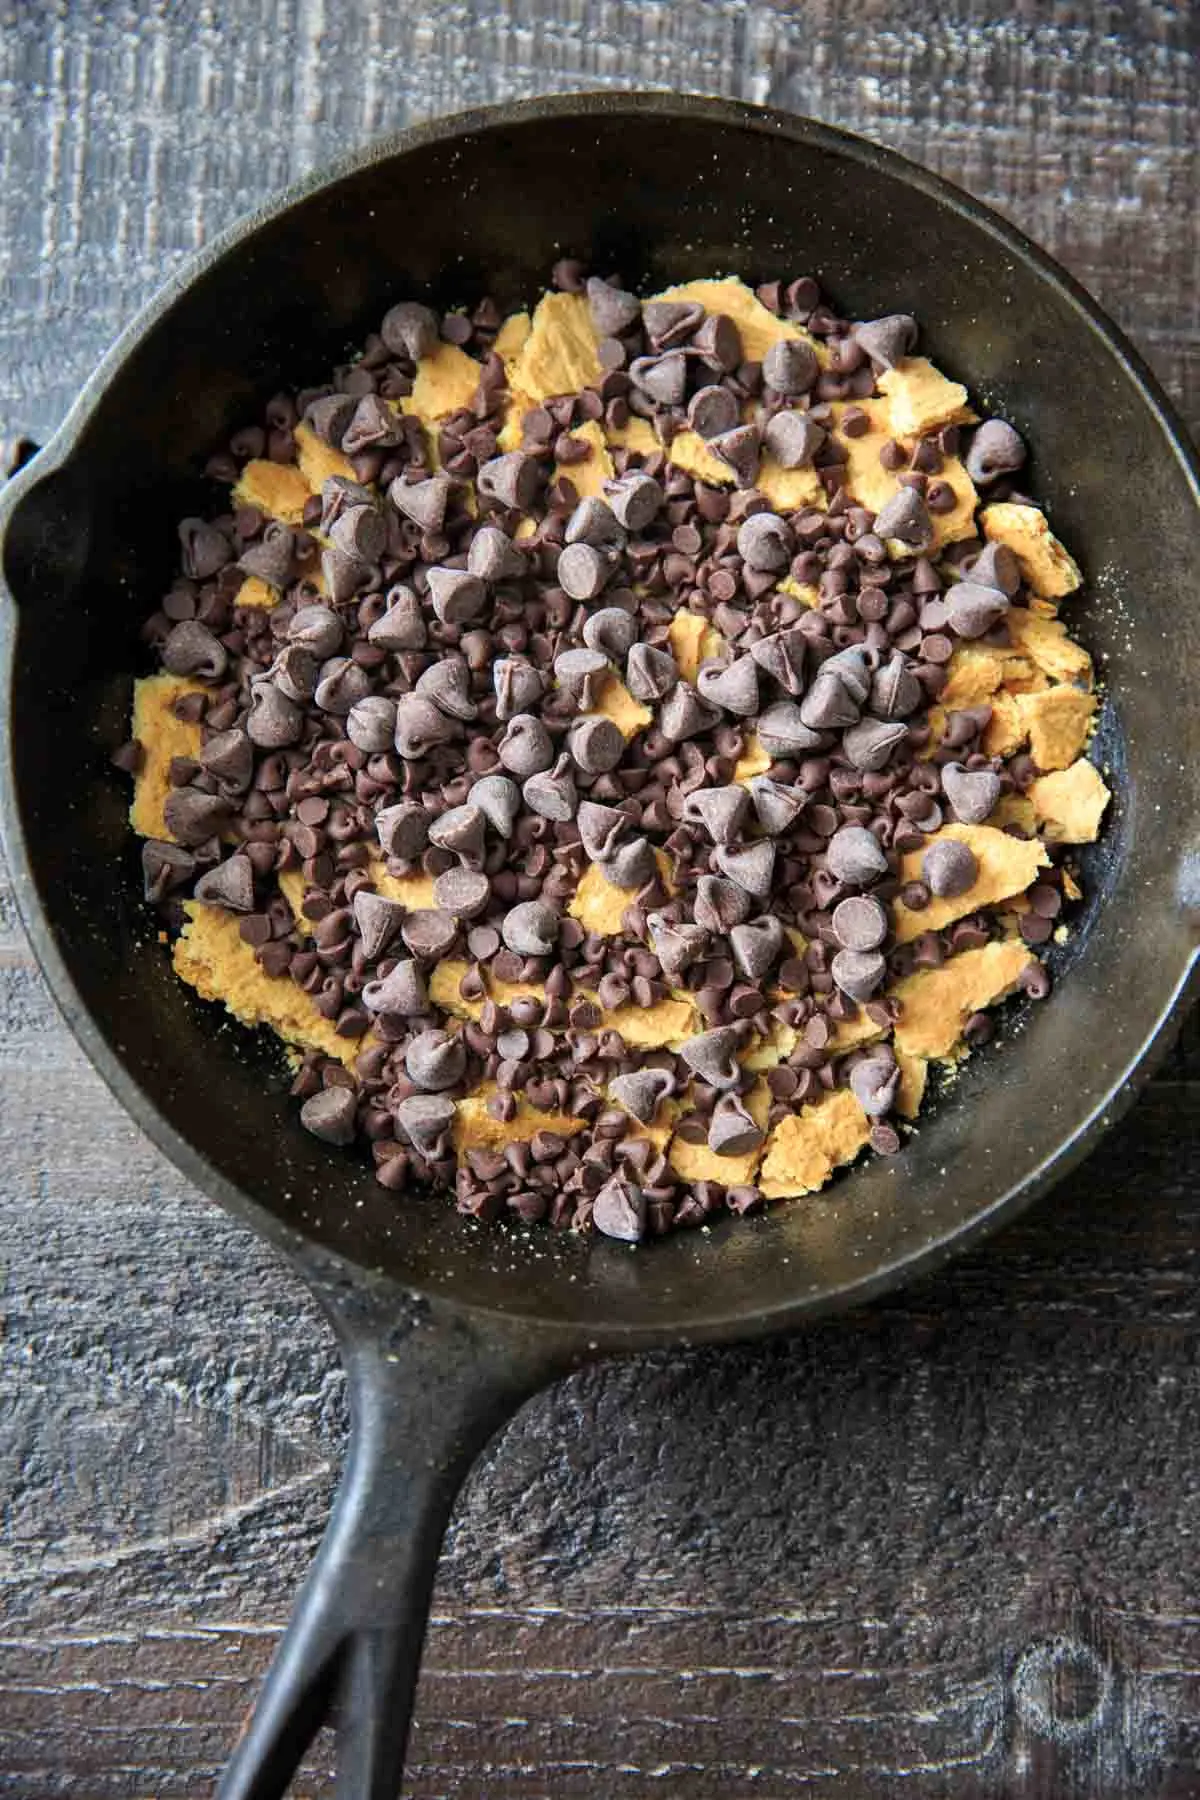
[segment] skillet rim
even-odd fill
[[[715,1314],[683,1329],[614,1322],[597,1325],[474,1302],[382,1272],[294,1228],[215,1169],[203,1152],[173,1127],[135,1081],[95,1024],[54,941],[33,885],[8,743],[16,606],[0,604],[0,651],[4,675],[0,706],[5,751],[0,760],[0,823],[19,910],[39,967],[70,1030],[101,1077],[129,1115],[191,1183],[288,1255],[313,1286],[328,1292],[350,1286],[386,1310],[408,1294],[501,1333],[532,1331],[549,1347],[592,1355],[672,1344],[734,1341],[762,1337],[865,1302],[942,1265],[948,1258],[1014,1217],[1074,1167],[1132,1104],[1173,1041],[1187,1003],[1200,991],[1200,944],[1183,956],[1170,992],[1151,1029],[1103,1097],[1040,1165],[959,1226],[931,1237],[921,1248],[849,1281],[752,1313]],[[0,543],[26,496],[72,460],[116,375],[189,289],[220,262],[247,248],[260,231],[323,190],[423,146],[529,123],[591,115],[656,114],[675,119],[698,118],[728,129],[778,134],[891,177],[977,226],[1067,302],[1079,328],[1099,337],[1123,365],[1178,463],[1200,514],[1200,460],[1185,423],[1138,351],[1075,278],[1019,229],[944,177],[871,140],[802,115],[737,100],[648,90],[595,90],[502,103],[439,116],[390,134],[317,169],[233,222],[169,276],[104,354],[45,448],[0,494]],[[12,600],[0,577],[0,597]]]

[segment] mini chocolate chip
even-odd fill
[[[749,656],[741,656],[725,666],[708,662],[700,669],[697,680],[698,691],[703,700],[738,717],[750,717],[757,713],[759,705],[759,687],[756,661]]]
[[[423,807],[414,802],[401,801],[376,814],[375,827],[384,856],[401,860],[412,860],[419,856],[427,843],[429,818]],[[478,783],[474,793],[478,793]]]
[[[960,763],[952,762],[942,765],[941,774],[942,787],[956,819],[965,824],[975,825],[983,823],[995,809],[1001,795],[1001,781],[998,775],[989,770],[967,770]]]
[[[878,1123],[872,1127],[870,1135],[870,1145],[879,1155],[895,1155],[900,1148],[901,1140],[895,1129],[886,1123]]]
[[[415,693],[401,696],[396,705],[395,748],[405,760],[422,760],[437,745],[452,741],[456,734],[455,724],[429,700]]]
[[[471,696],[470,675],[465,661],[455,657],[446,657],[435,663],[418,677],[414,691],[430,701],[442,712],[451,718],[466,722],[476,719],[478,708]]]
[[[895,1102],[900,1079],[900,1069],[890,1056],[872,1055],[859,1062],[851,1070],[848,1085],[868,1118],[879,1118],[891,1110]]]
[[[733,882],[705,874],[698,879],[693,906],[693,915],[697,924],[716,934],[726,934],[733,926],[748,918],[752,903],[749,895]]]
[[[806,392],[816,383],[820,368],[815,352],[804,340],[783,338],[771,345],[762,359],[763,382],[777,393],[791,398]]]
[[[739,971],[749,982],[756,983],[762,980],[778,960],[785,943],[784,929],[779,920],[770,914],[734,926],[729,930],[729,940],[734,961]]]
[[[482,861],[485,841],[485,814],[472,803],[449,809],[431,822],[428,831],[429,841],[437,847],[451,852],[473,866]]]
[[[369,963],[377,961],[398,932],[405,916],[405,909],[402,904],[366,889],[359,889],[354,896],[352,911],[362,944],[364,956]]]
[[[623,662],[637,640],[638,628],[636,617],[620,608],[611,606],[602,608],[589,616],[582,626],[583,642],[589,649],[617,662]]]
[[[534,812],[557,823],[565,823],[574,818],[579,803],[569,757],[564,754],[559,756],[551,770],[531,776],[523,785],[522,794],[527,806]]]
[[[805,795],[795,788],[780,784],[763,775],[752,777],[749,783],[749,793],[759,823],[768,834],[775,836],[788,830],[800,815],[806,803]]]
[[[615,1174],[606,1181],[596,1193],[592,1208],[592,1222],[596,1230],[606,1236],[622,1242],[639,1242],[645,1235],[647,1220],[647,1204],[641,1188],[623,1174]]]
[[[476,478],[477,491],[482,497],[493,500],[507,510],[529,511],[541,485],[542,474],[536,459],[522,451],[514,451],[490,459],[479,468]]]
[[[250,859],[243,853],[234,853],[215,868],[204,873],[197,882],[194,891],[197,900],[240,913],[251,913],[254,908],[254,872]]]
[[[337,716],[347,716],[354,705],[366,696],[370,688],[370,678],[365,669],[351,658],[339,656],[322,663],[314,696],[315,704],[322,710]]]
[[[740,425],[709,440],[709,448],[732,470],[739,488],[750,488],[757,476],[760,457],[760,442],[758,430],[752,425]]]
[[[340,617],[327,606],[315,603],[299,607],[287,626],[288,640],[322,661],[334,656],[343,642],[343,628]]]
[[[917,339],[917,323],[910,315],[896,314],[858,323],[851,328],[853,337],[877,367],[887,370],[893,369],[914,350]]]
[[[303,1103],[299,1114],[302,1126],[315,1137],[330,1144],[344,1146],[354,1141],[357,1097],[354,1089],[339,1085],[326,1088],[313,1095]]]
[[[665,498],[663,488],[655,478],[641,471],[633,470],[616,479],[605,481],[604,487],[610,506],[618,521],[628,532],[643,532],[654,520],[662,506]]]
[[[491,884],[487,876],[481,872],[457,866],[437,876],[434,883],[434,898],[436,907],[460,918],[472,919],[480,915],[488,906],[491,896]]]
[[[487,600],[487,592],[483,582],[467,570],[435,565],[426,570],[432,607],[442,624],[459,625],[477,618],[483,610]]]
[[[435,1095],[411,1095],[397,1104],[394,1115],[396,1124],[401,1133],[419,1154],[430,1159],[441,1155],[456,1115],[454,1101]]]
[[[969,891],[977,879],[979,867],[977,858],[968,845],[951,838],[943,838],[929,845],[922,859],[922,877],[934,895],[941,898],[957,897]]]
[[[436,534],[442,529],[453,488],[451,478],[441,471],[425,479],[414,482],[405,481],[401,476],[391,483],[388,490],[388,498],[397,511],[420,527],[423,533]]]
[[[808,466],[827,441],[827,433],[815,420],[803,413],[787,410],[774,415],[765,425],[763,435],[764,446],[768,454],[783,468],[790,469]]]
[[[868,717],[847,730],[844,735],[842,746],[845,755],[854,768],[864,771],[876,771],[884,768],[894,750],[907,739],[907,727],[901,722],[888,723]]]
[[[419,909],[408,913],[402,923],[401,934],[406,945],[413,955],[425,959],[439,958],[445,955],[453,944],[458,931],[453,913],[438,909]]]
[[[681,742],[710,729],[719,722],[721,716],[718,708],[705,701],[689,683],[678,681],[661,705],[658,723],[661,734],[671,742]]]
[[[775,846],[770,840],[762,840],[740,849],[720,846],[713,853],[712,863],[724,875],[756,899],[766,899],[770,895],[775,863]]]
[[[598,333],[604,337],[618,337],[637,323],[641,315],[641,303],[636,296],[629,292],[593,276],[586,280],[586,294],[592,321]]]
[[[492,671],[497,717],[503,722],[508,722],[525,713],[542,699],[545,689],[545,682],[542,674],[523,658],[510,657],[497,659]]]
[[[520,809],[520,792],[515,783],[506,776],[488,775],[473,784],[471,791],[471,802],[485,816],[500,836],[505,839],[511,837],[514,823]]]
[[[790,562],[793,551],[793,540],[791,531],[785,520],[773,512],[761,512],[750,515],[739,527],[736,543],[738,552],[747,566],[756,571],[769,573],[783,570]]]
[[[405,1066],[410,1080],[421,1090],[439,1092],[455,1086],[462,1080],[466,1067],[466,1049],[461,1039],[436,1028],[419,1033],[410,1043],[405,1054]]]
[[[354,745],[368,754],[387,752],[393,747],[396,719],[396,702],[384,696],[367,695],[352,706],[346,720],[347,736]]]
[[[678,669],[671,655],[667,652],[640,642],[634,644],[629,652],[626,670],[626,684],[632,696],[642,702],[653,702],[664,698],[678,681]]]
[[[260,748],[274,750],[288,747],[298,742],[304,731],[304,715],[300,707],[290,700],[269,680],[261,679],[253,683],[251,711],[246,721],[246,732],[251,741]]]
[[[945,596],[948,621],[960,637],[970,639],[981,637],[991,630],[1008,611],[1010,603],[1005,595],[998,590],[983,586],[973,581],[958,583],[950,588]]]
[[[911,550],[922,552],[932,545],[934,533],[931,518],[919,494],[913,488],[904,486],[889,498],[875,515],[874,528],[876,535],[882,539],[895,538]]]
[[[984,422],[975,430],[965,458],[965,466],[968,474],[977,485],[988,485],[1002,475],[1014,472],[1022,467],[1026,459],[1026,449],[1020,434],[1003,419],[991,419]]]
[[[219,681],[226,671],[228,658],[225,648],[209,628],[196,619],[187,619],[174,626],[163,644],[161,654],[163,665],[171,674],[182,677],[190,676],[209,681]]]
[[[722,1089],[737,1087],[741,1074],[737,1053],[741,1039],[738,1031],[728,1027],[720,1027],[688,1039],[678,1053],[699,1078],[710,1086]]]
[[[1021,581],[1020,563],[1008,545],[993,541],[986,544],[979,554],[964,564],[964,571],[977,584],[1000,591],[1011,599],[1018,591]]]
[[[415,362],[428,355],[436,348],[439,338],[437,317],[430,309],[416,302],[407,301],[398,303],[385,312],[380,328],[380,335],[386,348],[395,355],[404,356]]]
[[[601,714],[589,714],[576,719],[569,728],[566,740],[567,749],[578,768],[586,774],[604,774],[615,768],[625,753],[625,741],[620,731],[612,720]]]
[[[888,917],[884,908],[877,899],[869,896],[853,896],[840,901],[833,911],[831,922],[833,931],[840,946],[845,949],[863,952],[875,950],[883,943],[888,931]]]
[[[866,886],[889,871],[887,858],[876,837],[864,827],[856,825],[841,827],[829,840],[826,851],[826,864],[838,880],[852,886]]]
[[[703,439],[710,440],[725,434],[737,427],[739,416],[738,402],[734,393],[720,384],[701,387],[693,395],[687,407],[687,423]]]
[[[870,998],[882,983],[887,971],[886,959],[879,951],[862,952],[849,949],[840,949],[830,962],[830,972],[837,987],[851,999],[860,1003]]]
[[[503,939],[507,947],[518,955],[537,957],[551,954],[558,940],[561,924],[560,915],[543,901],[533,900],[514,906],[504,917],[501,928]]]
[[[468,570],[474,576],[488,583],[495,583],[519,578],[526,572],[527,564],[520,550],[504,532],[494,525],[483,525],[475,532],[468,550]]]

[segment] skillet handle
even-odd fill
[[[258,1699],[218,1788],[217,1800],[280,1800],[317,1730],[332,1716],[337,1731],[337,1800],[393,1800],[399,1791],[431,1593],[443,1534],[459,1487],[483,1445],[523,1402],[571,1363],[510,1326],[479,1326],[465,1313],[391,1291],[381,1324],[382,1303],[319,1289],[341,1339],[349,1386],[352,1431],[346,1466],[326,1533]]]

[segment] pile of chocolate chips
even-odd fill
[[[960,640],[1002,641],[1020,576],[1010,551],[974,541],[942,554],[958,570],[948,583],[926,555],[949,490],[938,470],[960,446],[956,427],[881,454],[902,485],[878,518],[848,498],[828,402],[863,399],[916,338],[905,316],[852,325],[829,310],[811,279],[759,287],[759,299],[827,344],[826,370],[803,341],[779,343],[761,364],[745,361],[736,324],[693,305],[646,302],[567,261],[553,271],[557,287],[585,292],[600,333],[601,381],[525,414],[521,449],[500,454],[506,367],[491,347],[502,316],[492,302],[440,319],[420,304],[399,304],[327,386],[278,395],[208,466],[225,483],[252,457],[292,462],[299,419],[351,459],[356,479],[331,478],[295,530],[246,508],[180,524],[183,571],[144,629],[164,668],[206,684],[179,704],[203,725],[200,758],[174,764],[165,820],[176,841],[144,845],[146,893],[177,927],[184,895],[232,910],[265,972],[297,982],[345,1038],[376,1037],[353,1067],[309,1053],[294,1085],[306,1129],[337,1145],[365,1138],[385,1187],[449,1189],[462,1212],[640,1238],[762,1205],[757,1188],[682,1181],[635,1126],[671,1095],[691,1096],[679,1135],[726,1155],[752,1150],[764,1135],[745,1107],[740,1048],[780,1020],[799,1031],[799,1048],[767,1076],[775,1122],[843,1082],[871,1116],[874,1150],[894,1153],[897,1065],[886,1041],[833,1060],[830,1035],[862,1008],[886,1032],[897,1017],[888,984],[994,936],[996,920],[975,915],[897,948],[889,936],[899,857],[948,820],[978,821],[1037,773],[1028,756],[991,760],[979,750],[987,708],[954,712],[931,758],[928,717]],[[652,419],[665,443],[686,424],[735,472],[733,492],[695,480],[660,455],[616,453],[604,497],[582,499],[562,470],[592,454],[573,429],[589,419],[620,427],[632,413]],[[434,471],[420,424],[387,405],[411,392],[417,363],[442,337],[482,360],[474,403],[441,423]],[[469,1152],[459,1168],[450,1141],[456,1101],[490,1080],[489,1114],[503,1123],[526,1101],[588,1122],[587,1132]],[[604,1021],[619,1006],[651,1007],[673,989],[691,992],[706,1029],[676,1053],[632,1051]],[[965,464],[990,497],[1009,497],[1025,448],[1011,426],[992,420],[974,431]],[[764,445],[784,467],[815,466],[829,503],[780,517],[753,485]],[[618,937],[591,936],[566,910],[590,863],[631,894]],[[941,842],[902,895],[910,909],[969,887],[976,870],[967,847]],[[709,618],[729,648],[689,683],[671,655],[668,626],[682,608]],[[483,1003],[479,1020],[451,1030],[427,999],[430,970],[451,956],[468,961],[462,996]],[[367,867],[382,852],[392,873],[433,876],[435,908],[413,912],[373,891]],[[612,670],[654,717],[630,742],[593,703]],[[1062,899],[1055,869],[1035,889],[1026,931],[1047,937]],[[732,778],[751,731],[772,761],[747,787]],[[280,590],[271,610],[234,604],[247,574]],[[506,1007],[488,999],[488,976],[545,988]],[[303,920],[294,921],[276,878],[303,872]],[[777,585],[787,576],[820,592],[811,610]],[[1025,984],[1039,998],[1050,984],[1036,964]],[[981,1013],[966,1028],[974,1044],[992,1029]],[[675,892],[661,880],[656,850],[669,856]],[[912,555],[893,561],[883,540],[900,539]],[[809,941],[797,955],[785,926]]]

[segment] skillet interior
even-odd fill
[[[748,1333],[882,1283],[1028,1196],[1108,1111],[1186,977],[1192,942],[1174,898],[1179,856],[1200,815],[1200,710],[1180,672],[1200,654],[1195,607],[1196,495],[1192,474],[1133,368],[1066,287],[982,214],[900,160],[815,126],[720,103],[622,97],[536,103],[466,127],[432,126],[236,237],[107,368],[64,435],[65,462],[30,490],[8,535],[5,571],[19,614],[10,702],[13,788],[41,941],[60,999],[127,1105],[208,1192],[373,1269],[474,1306],[574,1325],[597,1342]],[[838,304],[862,315],[903,308],[919,316],[930,355],[1028,433],[1036,452],[1032,480],[1088,577],[1081,632],[1116,691],[1105,704],[1103,750],[1118,773],[1119,803],[1088,869],[1089,914],[1060,959],[1061,991],[997,1050],[977,1058],[898,1158],[857,1170],[817,1202],[783,1205],[761,1219],[672,1238],[639,1254],[542,1232],[513,1236],[461,1222],[444,1203],[400,1202],[375,1186],[367,1167],[306,1137],[285,1100],[277,1057],[177,984],[140,904],[125,784],[107,769],[107,752],[126,735],[130,670],[147,666],[136,629],[169,576],[176,517],[215,498],[195,473],[214,442],[283,379],[313,380],[400,295],[457,303],[490,288],[506,305],[534,295],[564,249],[648,292],[666,279],[737,270],[752,279],[818,271]]]

